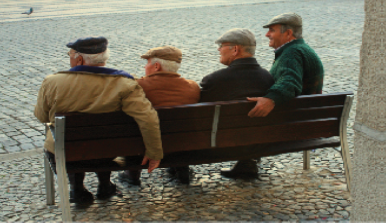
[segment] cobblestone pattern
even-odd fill
[[[255,34],[258,42],[256,57],[262,67],[269,69],[274,57],[272,50],[268,46],[268,40],[264,35],[266,31],[261,25],[277,14],[290,11],[298,12],[304,19],[304,38],[318,53],[325,67],[325,81],[324,92],[356,91],[359,71],[359,53],[364,16],[362,0],[332,0],[279,2],[278,3],[181,9],[135,13],[127,13],[0,23],[0,48],[2,52],[0,63],[0,100],[0,154],[26,151],[43,145],[43,126],[37,122],[32,113],[41,82],[46,75],[70,68],[65,43],[78,36],[103,35],[109,39],[111,54],[108,66],[125,70],[138,76],[143,76],[145,61],[138,57],[150,48],[162,45],[173,45],[183,50],[183,62],[179,72],[185,77],[199,82],[203,76],[222,67],[214,40],[230,28],[239,27],[250,28]],[[73,205],[74,220],[82,222],[181,222],[187,221],[224,222],[254,221],[259,222],[347,222],[351,208],[348,193],[345,189],[344,171],[342,161],[333,148],[327,148],[311,153],[313,168],[309,171],[302,171],[301,152],[263,158],[264,182],[223,179],[219,174],[220,167],[229,167],[234,162],[197,166],[193,166],[195,176],[193,181],[188,187],[170,179],[161,168],[150,175],[143,172],[143,183],[141,187],[131,187],[118,182],[118,186],[125,192],[124,197],[96,202],[88,208],[78,208]],[[61,213],[57,206],[46,206],[42,157],[38,157],[2,162],[0,166],[0,222],[61,222]],[[353,150],[353,121],[355,114],[355,101],[348,124],[349,146]],[[85,185],[95,194],[97,185],[95,175],[89,174]],[[115,171],[112,179],[117,182]]]
[[[76,16],[84,16],[110,14],[125,13],[135,13],[170,9],[172,10],[180,8],[192,8],[214,6],[230,6],[237,5],[262,3],[262,4],[278,2],[283,2],[283,0],[240,0],[236,1],[232,0],[213,0],[209,1],[205,0],[186,0],[182,1],[178,0],[167,0],[163,1],[155,0],[116,0],[102,1],[88,0],[76,1],[75,5],[73,0],[66,0],[62,1],[52,0],[20,0],[16,1],[12,0],[2,0],[0,10],[0,20],[9,22],[14,21],[20,21],[53,18],[60,18]],[[30,9],[30,7],[33,7],[34,11],[32,15],[20,14]],[[298,0],[285,0],[287,2]]]
[[[309,171],[302,171],[302,154],[295,153],[263,158],[261,164],[263,181],[251,180],[234,180],[222,177],[219,172],[220,168],[229,166],[235,162],[228,162],[196,166],[191,166],[194,174],[190,185],[181,184],[176,180],[171,178],[164,169],[158,169],[150,174],[142,172],[142,186],[132,186],[118,181],[117,172],[113,172],[112,179],[124,193],[123,197],[113,197],[108,200],[97,200],[91,205],[84,207],[71,204],[73,219],[78,222],[232,222],[348,222],[351,206],[346,186],[339,153],[330,153],[334,150],[327,148],[313,154],[312,166]],[[31,158],[3,162],[0,166],[0,202],[2,208],[0,212],[0,222],[61,222],[61,211],[58,207],[60,196],[56,195],[56,205],[48,207],[45,203],[45,193],[43,163],[42,156],[38,155]],[[88,173],[85,180],[85,185],[95,196],[97,188],[97,179],[95,173]]]

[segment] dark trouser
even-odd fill
[[[124,170],[125,174],[129,177],[130,177],[130,179],[136,180],[140,179],[141,174],[142,170],[143,169],[139,169],[137,170]]]
[[[71,190],[79,190],[84,189],[84,187],[83,182],[85,177],[85,173],[84,172],[81,172],[77,173],[69,173],[68,176],[70,184]],[[82,166],[93,166],[100,165],[106,163],[112,163],[110,162],[116,158],[105,158],[107,159],[89,160],[80,161],[72,162],[67,162],[66,165],[71,166],[71,165]],[[102,172],[95,172],[97,176],[99,181],[99,185],[109,185],[110,183],[110,179],[111,171],[104,171]],[[47,151],[48,156],[50,161],[55,161],[55,155]]]
[[[140,165],[142,163],[143,157],[135,156],[129,156],[125,157],[125,164],[128,165],[132,164],[133,165]],[[125,174],[131,179],[135,180],[139,180],[141,175],[142,169],[134,169],[136,170],[130,169],[132,170],[124,170]]]
[[[189,165],[185,165],[187,166],[172,167],[170,168],[174,170],[174,172],[189,172]]]

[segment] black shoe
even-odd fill
[[[190,182],[190,171],[189,166],[185,166],[183,167],[175,167],[176,175],[177,179],[179,179],[181,183],[185,184],[189,184]]]
[[[139,185],[137,186],[141,185],[141,182],[138,176],[138,178],[133,178],[129,175],[125,173],[127,172],[122,172],[118,174],[118,178],[122,181],[124,181],[130,184],[131,185]]]
[[[110,182],[108,185],[103,185],[99,184],[98,187],[96,197],[99,199],[106,199],[114,195],[122,195],[122,194],[118,189],[117,191],[116,185]]]
[[[91,203],[94,199],[93,195],[86,189],[83,188],[82,190],[70,190],[70,203],[79,203],[77,204]]]
[[[255,178],[261,180],[259,177],[258,168],[255,160],[239,160],[232,168],[232,169],[227,168],[221,169],[221,175],[225,177],[232,178]]]

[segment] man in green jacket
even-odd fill
[[[306,44],[302,37],[302,18],[298,15],[294,13],[284,13],[273,18],[263,27],[269,29],[265,36],[269,38],[269,46],[275,49],[275,59],[270,71],[276,83],[268,90],[266,95],[262,97],[252,98],[247,98],[252,101],[257,101],[256,106],[249,112],[248,116],[253,117],[265,117],[272,111],[275,106],[279,106],[284,104],[293,98],[299,95],[320,94],[322,91],[324,72],[322,62],[312,48]]]

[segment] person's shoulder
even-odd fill
[[[271,73],[266,69],[260,66],[259,67],[260,73],[265,76],[267,76],[272,77]]]
[[[282,55],[286,57],[284,58],[291,59],[301,57],[303,57],[302,56],[306,50],[306,45],[303,43],[296,43],[294,44],[293,44],[284,49]]]
[[[295,50],[296,51],[314,51],[311,46],[310,46],[302,39],[303,40],[295,43],[296,44],[291,45],[291,49]]]
[[[53,80],[57,78],[59,74],[57,73],[52,74],[48,75],[43,79],[48,80]]]
[[[144,88],[149,85],[149,77],[145,76],[140,78],[135,79],[136,83],[143,88]]]
[[[305,42],[304,41],[295,45],[294,44],[294,49],[292,52],[292,54],[296,57],[301,57],[302,59],[307,58],[318,58],[317,54],[314,49]]]
[[[224,75],[229,73],[229,67],[225,68],[223,68],[215,71],[205,76],[204,78],[216,79],[224,77]]]
[[[70,72],[66,71],[60,71],[52,74],[50,74],[45,77],[45,79],[53,79],[63,76],[69,75]]]
[[[118,78],[118,82],[116,83],[122,83],[120,84],[128,85],[132,86],[139,85],[140,81],[141,82],[140,80],[142,80],[142,78],[138,79],[132,78],[122,76],[118,76],[120,77],[116,77]]]
[[[181,77],[185,82],[191,86],[196,87],[196,86],[199,87],[199,86],[196,81],[188,79],[186,79],[182,77]]]
[[[69,74],[67,74],[63,72],[57,72],[59,73],[54,73],[46,76],[44,79],[43,83],[47,83],[60,82],[63,78],[64,77],[68,75]]]

